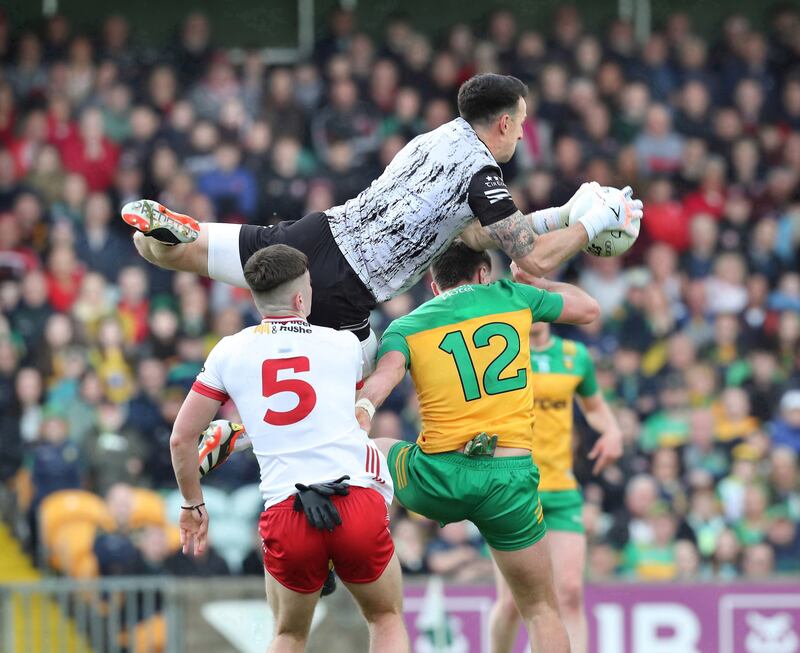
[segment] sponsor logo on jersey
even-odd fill
[[[508,200],[512,199],[511,195],[505,186],[502,187],[484,191],[485,196],[489,199],[490,205],[500,201],[508,199]]]
[[[440,295],[442,297],[448,297],[463,293],[470,292],[474,292],[474,287],[471,285],[463,285],[449,290],[445,292]]]
[[[567,408],[567,401],[563,399],[555,400],[544,398],[534,398],[534,408],[542,410],[562,410]]]
[[[311,334],[312,330],[309,324],[297,321],[287,322],[272,322],[264,321],[256,327],[255,332],[259,334],[295,333],[302,334]]]
[[[308,334],[312,333],[312,329],[307,323],[293,322],[286,323],[275,323],[277,333],[283,332]]]
[[[512,198],[501,176],[495,175],[487,175],[484,184],[488,189],[484,191],[485,196],[491,204],[507,199],[512,199]]]

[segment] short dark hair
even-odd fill
[[[461,283],[471,280],[480,266],[485,264],[490,271],[492,267],[491,258],[487,252],[473,250],[461,241],[456,241],[432,263],[431,271],[434,282],[443,291],[454,287]]]
[[[308,260],[306,255],[295,248],[282,244],[276,244],[258,250],[249,258],[244,267],[244,277],[251,290],[256,293],[267,293],[272,291],[283,284],[296,279],[303,275],[308,269]]]
[[[519,98],[525,98],[528,93],[528,88],[522,81],[513,76],[490,73],[486,73],[473,76],[462,84],[458,93],[458,107],[461,117],[469,123],[486,122],[498,117],[502,113],[515,111]]]

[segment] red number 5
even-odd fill
[[[306,372],[310,369],[308,357],[294,357],[294,358],[271,360],[265,360],[262,365],[262,391],[264,398],[283,392],[289,392],[297,395],[298,403],[294,408],[288,411],[276,411],[269,409],[265,412],[264,421],[269,424],[277,426],[284,426],[296,423],[308,416],[315,406],[317,398],[313,387],[307,382],[297,379],[288,379],[278,380],[277,375],[280,370],[290,369],[296,372]]]

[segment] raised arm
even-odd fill
[[[578,224],[537,236],[531,216],[518,212],[484,228],[494,243],[495,247],[502,249],[521,269],[535,276],[542,276],[551,272],[578,252],[589,243],[588,233],[582,224]]]
[[[382,404],[392,391],[402,380],[406,371],[406,358],[400,351],[388,351],[379,359],[375,372],[367,378],[362,389],[359,393],[356,408],[356,417],[360,425],[365,431],[369,432],[371,426],[372,412]]]
[[[541,276],[551,271],[586,245],[588,241],[586,230],[582,227],[562,229],[567,226],[570,207],[580,192],[586,191],[589,184],[584,184],[567,204],[526,215],[518,210],[498,168],[487,166],[472,177],[467,192],[469,205],[476,220],[460,233],[462,240],[470,247],[477,250],[500,248],[530,274]],[[536,233],[545,235],[538,238]]]
[[[600,316],[600,307],[597,301],[587,293],[578,287],[569,283],[553,281],[529,274],[520,268],[516,263],[512,263],[511,268],[512,274],[515,281],[536,287],[549,292],[561,295],[563,299],[563,308],[558,318],[553,321],[560,323],[577,324],[589,324]]]
[[[596,181],[582,185],[565,205],[525,214],[515,208],[510,196],[504,200],[492,200],[497,203],[504,202],[507,212],[500,220],[498,215],[485,217],[486,201],[474,187],[470,187],[470,204],[478,218],[467,226],[461,235],[462,240],[473,249],[502,249],[525,272],[538,277],[548,274],[583,248],[599,233],[608,228],[625,229],[626,215],[614,211],[606,202]],[[570,226],[570,212],[576,199],[586,193],[593,193],[593,200],[588,210]],[[641,217],[641,202],[632,198],[632,190],[627,186],[624,192],[631,213]]]

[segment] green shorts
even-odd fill
[[[538,498],[539,471],[530,456],[491,458],[470,458],[461,453],[453,452],[427,455],[416,444],[398,443],[391,448],[388,458],[389,469],[394,483],[395,495],[405,508],[443,524],[468,520],[476,525],[489,546],[497,550],[508,551],[520,550],[532,545],[542,538],[546,531],[541,504]]]
[[[549,530],[581,533],[585,532],[583,521],[583,498],[581,492],[576,490],[540,491],[539,495],[544,514],[545,521]]]

